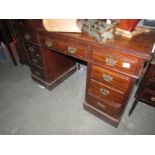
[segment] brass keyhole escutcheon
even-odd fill
[[[48,39],[45,41],[46,46],[48,47],[52,47],[53,45],[53,44],[52,40]]]
[[[25,38],[26,40],[30,40],[31,36],[29,34],[25,34]]]
[[[113,77],[109,76],[111,75],[103,74],[102,76],[105,81],[109,82],[113,81]]]
[[[109,95],[110,93],[110,91],[104,88],[100,88],[100,92],[105,96]]]
[[[110,57],[106,57],[105,59],[105,63],[110,66],[115,66],[117,62],[117,60],[114,60],[114,59]]]
[[[77,52],[77,48],[70,46],[68,48],[68,52],[71,54],[75,54]]]

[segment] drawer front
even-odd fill
[[[43,80],[45,80],[45,76],[44,71],[36,67],[32,66],[30,66],[31,71],[32,75],[33,75]]]
[[[148,103],[155,105],[155,94],[154,93],[152,94],[144,91],[142,94],[141,99],[147,102]]]
[[[29,62],[29,60],[26,48],[25,47],[23,41],[18,38],[16,38],[17,45],[16,43],[17,47],[17,49],[20,59],[24,60],[24,62],[28,64]]]
[[[149,81],[148,85],[147,86],[148,89],[155,92],[155,81]]]
[[[67,44],[64,42],[60,40],[53,39],[45,38],[40,37],[40,41],[41,45],[45,46],[46,47],[51,49],[55,49],[64,53],[65,52],[67,48]]]
[[[91,94],[88,94],[87,99],[87,103],[89,104],[100,111],[105,113],[115,118],[118,118],[120,116],[121,112],[120,108],[116,107],[113,106],[106,102],[101,101],[103,100],[98,99]]]
[[[68,54],[76,57],[76,56],[79,57],[86,59],[87,59],[87,46],[75,43],[68,43],[67,50],[67,52]]]
[[[102,99],[110,102],[118,106],[121,106],[119,105],[123,104],[123,102],[124,96],[125,96],[123,92],[119,92],[110,87],[109,87],[106,85],[102,83],[102,84],[92,79],[91,79],[89,83],[89,84],[88,88],[89,92],[95,93],[94,94]]]
[[[94,61],[98,61],[99,62],[103,65],[107,67],[111,67],[109,68],[113,69],[123,72],[128,73],[134,75],[139,75],[140,71],[141,73],[141,68],[142,64],[140,59],[135,57],[124,54],[118,51],[106,49],[102,48],[104,49],[101,51],[97,49],[93,49],[92,52],[92,58]]]
[[[98,81],[103,82],[108,85],[113,87],[121,91],[126,92],[128,89],[130,85],[130,78],[121,74],[117,73],[113,71],[111,71],[102,67],[97,66],[95,65],[91,65],[91,68],[90,77]]]
[[[37,57],[41,57],[41,53],[40,52],[39,47],[38,47],[34,45],[29,43],[25,43],[25,44],[27,51],[28,54],[36,57],[37,55]]]
[[[155,70],[153,74],[153,79],[155,79]]]
[[[38,57],[34,57],[29,55],[29,57],[31,64],[38,66],[43,68],[44,66],[41,58]]]
[[[44,38],[40,38],[41,45],[46,46],[48,48],[59,50],[60,52],[68,54],[77,57],[75,56],[80,57],[86,59],[87,57],[87,46],[79,44],[74,42],[75,43],[70,42],[66,42],[61,40],[52,39]]]
[[[36,33],[26,32],[22,32],[21,34],[24,40],[24,41],[34,43],[38,43],[37,33],[36,35]]]

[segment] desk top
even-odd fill
[[[134,37],[130,39],[128,39],[118,35],[115,35],[113,40],[109,40],[102,44],[99,44],[93,39],[84,34],[80,33],[59,33],[59,34],[64,36],[73,37],[73,38],[83,40],[83,41],[94,45],[95,47],[97,43],[100,47],[104,46],[116,48],[123,50],[125,52],[129,52],[135,54],[135,53],[139,56],[145,58],[143,59],[148,59],[150,56],[153,46],[155,42],[155,31],[151,31],[151,32],[139,35]],[[52,33],[51,31],[50,33]]]
[[[36,20],[36,24],[34,19],[32,24],[32,20],[31,20],[27,23],[29,24],[21,24],[20,28],[21,27],[23,29],[30,29],[35,31],[39,31],[40,33],[47,34],[52,36],[56,35],[62,37],[68,37],[78,41],[78,40],[83,41],[83,43],[90,45],[102,47],[107,47],[105,46],[112,48],[119,49],[123,52],[135,55],[144,59],[149,59],[151,54],[152,49],[155,42],[155,30],[150,31],[150,32],[138,35],[133,37],[134,38],[128,39],[127,38],[117,35],[115,35],[113,40],[109,40],[102,44],[98,44],[95,40],[82,33],[62,33],[50,32],[46,31],[42,24],[41,20]]]

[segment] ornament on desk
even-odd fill
[[[90,37],[95,38],[95,39],[98,43],[102,43],[106,41],[107,40],[112,39],[114,38],[114,34],[116,26],[118,22],[117,20],[109,20],[111,19],[106,20],[90,19],[81,19],[83,20],[78,20],[77,23],[83,23],[79,25],[82,25],[82,32],[86,34]]]

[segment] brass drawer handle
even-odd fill
[[[77,48],[69,46],[68,49],[68,53],[73,54],[75,54],[77,52]]]
[[[110,57],[106,57],[105,62],[107,65],[111,66],[115,66],[117,62],[117,60],[114,60],[114,59]]]
[[[38,60],[34,58],[32,60],[33,63],[37,64],[38,62]]]
[[[100,88],[100,92],[104,95],[106,96],[110,94],[110,91],[104,88]]]
[[[53,45],[53,44],[52,40],[48,39],[45,41],[46,46],[48,47],[52,47]]]
[[[155,102],[155,97],[151,97],[150,100],[154,102]]]
[[[34,52],[34,48],[30,47],[28,49],[32,54]]]
[[[102,108],[105,109],[106,109],[106,106],[99,102],[98,101],[97,105]]]
[[[24,36],[26,40],[30,40],[31,38],[32,37],[28,34],[24,34],[26,35]]]
[[[113,77],[109,76],[111,75],[103,74],[102,76],[105,81],[109,82],[113,81]]]
[[[40,72],[36,71],[33,73],[37,76],[40,76],[41,75]]]

